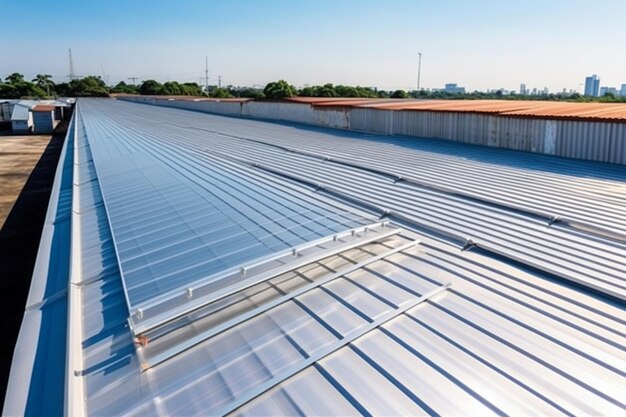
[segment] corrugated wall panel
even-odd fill
[[[349,125],[351,130],[363,131],[388,135],[393,134],[394,118],[394,111],[365,108],[353,108],[350,112],[349,120],[350,124]]]
[[[370,108],[347,108],[343,110],[321,110],[302,103],[260,102],[251,101],[244,103],[171,100],[151,97],[123,97],[122,100],[202,111],[219,114],[288,121],[378,134],[443,139],[460,142],[564,157],[622,164],[626,164],[626,125],[621,123],[566,121],[501,116],[494,114],[487,114],[401,110],[385,110]]]
[[[626,124],[613,124],[612,127],[611,140],[608,158],[608,162],[626,165]]]
[[[557,156],[606,162],[610,161],[610,153],[611,131],[614,124],[593,122],[579,122],[561,121],[557,132],[556,151]]]

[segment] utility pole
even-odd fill
[[[219,75],[218,78],[218,88],[222,89],[221,88],[221,75]]]
[[[137,82],[138,77],[128,77],[128,81],[129,79],[132,83],[134,87],[136,84],[136,80]]]
[[[418,54],[418,69],[417,84],[417,88],[418,94],[420,90],[421,72],[421,68],[422,54],[420,51]]]
[[[208,56],[205,56],[205,92],[208,96]]]

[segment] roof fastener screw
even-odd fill
[[[135,313],[135,315],[139,320],[143,319],[143,310],[140,308],[138,308]]]
[[[190,299],[193,297],[193,289],[191,288],[187,288],[186,291],[186,296],[189,300]]]
[[[246,272],[246,268],[242,267],[241,269],[240,267],[240,274],[241,276],[245,276],[247,271]]]

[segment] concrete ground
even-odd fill
[[[41,157],[52,136],[50,135],[38,135],[12,136],[0,136],[0,230],[33,169]]]

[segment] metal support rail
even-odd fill
[[[332,281],[340,277],[360,269],[370,264],[386,258],[392,255],[406,250],[419,244],[419,241],[414,240],[392,249],[382,254],[375,256],[336,272],[303,286],[283,296],[277,298],[254,309],[244,313],[210,329],[184,341],[169,349],[151,357],[145,357],[146,351],[150,348],[138,347],[139,353],[143,358],[142,369],[146,370],[159,364],[229,329],[292,299]]]
[[[356,328],[341,339],[337,340],[336,342],[306,358],[301,362],[294,365],[281,372],[269,380],[259,385],[245,393],[234,401],[213,414],[218,415],[228,415],[274,387],[319,361],[353,342],[364,335],[422,303],[440,294],[448,289],[451,284],[447,283],[427,293],[416,299],[407,302],[403,305],[382,315],[371,323],[367,324],[360,328]]]
[[[189,286],[183,291],[168,294],[168,298],[160,298],[146,307],[139,308],[134,311],[129,319],[132,331],[136,335],[144,335],[153,330],[207,305],[297,268],[350,249],[395,235],[401,232],[400,228],[388,227],[389,221],[383,221],[352,229],[309,242],[280,252],[260,261],[229,270],[216,277]],[[344,237],[357,237],[351,241],[338,243],[335,247],[307,256],[302,256],[302,252],[322,244],[338,242]],[[250,271],[272,262],[279,262],[283,260],[287,260],[286,264],[251,276]],[[219,290],[210,289],[216,282],[227,278],[238,279],[235,283]],[[357,236],[360,232],[364,236]]]

